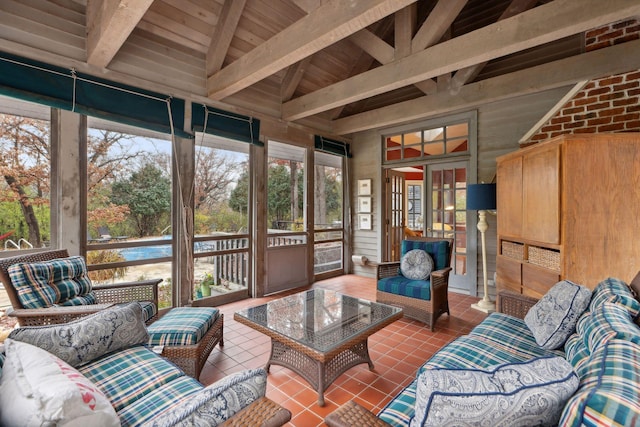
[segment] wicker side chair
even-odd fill
[[[452,269],[450,265],[453,251],[453,239],[447,238],[425,237],[409,237],[402,241],[402,255],[412,249],[422,249],[429,253],[434,259],[436,270],[431,272],[428,280],[412,280],[404,278],[400,272],[400,262],[388,262],[377,264],[377,286],[376,301],[403,308],[405,316],[419,321],[429,325],[432,332],[439,316],[445,313],[449,315],[448,292],[449,275]],[[424,287],[429,290],[427,299],[415,296],[416,291],[419,287]],[[443,253],[438,254],[433,252],[433,248],[438,245],[442,245],[445,241],[447,245]]]
[[[92,304],[72,306],[58,306],[43,308],[24,308],[8,272],[10,266],[19,263],[35,263],[70,257],[67,249],[60,249],[26,254],[5,258],[0,258],[0,280],[3,284],[13,308],[9,315],[17,318],[19,326],[34,326],[63,323],[94,313],[114,304],[137,301],[154,303],[155,313],[147,319],[148,325],[157,319],[158,299],[158,285],[163,279],[154,279],[142,281],[93,286],[92,288],[97,300],[97,304]]]

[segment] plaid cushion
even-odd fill
[[[614,302],[625,306],[629,311],[632,318],[634,318],[638,316],[640,312],[640,303],[635,299],[629,286],[624,281],[614,278],[607,278],[598,284],[593,291],[591,301],[589,307],[589,311],[593,311],[601,304],[608,301]]]
[[[577,332],[583,339],[585,344],[591,353],[595,352],[597,348],[613,338],[628,340],[640,344],[640,329],[632,322],[627,309],[623,306],[609,302],[605,302],[596,307],[588,316],[581,317],[576,327]]]
[[[564,347],[567,361],[572,364],[575,370],[578,370],[584,363],[588,361],[591,353],[588,348],[585,344],[582,336],[577,333],[573,333],[566,342]]]
[[[162,388],[172,381],[184,375],[178,368],[150,350],[143,346],[135,346],[126,349],[117,351],[97,359],[90,363],[79,368],[79,371],[101,390],[111,402],[114,409],[118,412],[157,389]]]
[[[449,266],[450,262],[449,257],[449,244],[446,240],[430,242],[411,240],[402,240],[401,253],[403,255],[414,249],[421,249],[427,252],[432,257],[434,265],[434,270],[440,270]]]
[[[377,289],[380,291],[429,301],[430,299],[430,280],[415,280],[407,278],[403,276],[394,276],[381,279],[377,282]]]
[[[122,426],[140,425],[151,420],[177,402],[191,397],[204,388],[199,382],[192,378],[187,376],[182,376],[153,391],[117,412]]]
[[[143,314],[143,318],[145,322],[157,314],[157,309],[156,305],[152,302],[148,301],[141,301],[139,302],[142,308]]]
[[[640,390],[638,386],[640,382],[640,346],[635,343],[617,339],[613,339],[598,348],[592,355],[589,361],[576,370],[581,382],[578,390],[569,400],[565,407],[559,425],[570,427],[576,426],[625,426],[640,425]]]
[[[416,399],[417,378],[406,387],[391,401],[382,409],[378,415],[380,419],[395,427],[404,427],[408,426],[411,419],[414,415],[415,411],[414,407]]]
[[[59,305],[66,306],[73,306],[86,305],[97,304],[97,300],[94,292],[93,291],[83,295],[79,295],[72,298],[68,299]]]
[[[10,266],[8,272],[24,308],[36,308],[49,307],[55,304],[63,304],[68,300],[80,295],[85,295],[91,292],[92,285],[87,273],[87,268],[84,260],[80,255],[66,258],[36,263],[21,263]],[[78,305],[73,303],[69,305]]]
[[[163,317],[149,326],[148,331],[150,335],[149,345],[165,345],[169,346],[184,345],[192,345],[198,343],[206,333],[217,318],[220,311],[216,308],[198,307],[179,307],[171,310]]]

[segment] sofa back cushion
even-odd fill
[[[95,304],[96,300],[92,290],[92,285],[88,276],[86,264],[83,257],[74,256],[66,258],[34,263],[21,263],[10,266],[8,272],[12,283],[24,308],[44,308],[59,304],[66,305]]]
[[[448,267],[450,263],[449,256],[450,251],[449,246],[449,242],[445,240],[433,241],[407,240],[403,240],[402,243],[401,252],[403,255],[414,249],[419,249],[423,250],[429,254],[433,261],[433,270],[440,270]]]
[[[454,369],[434,369],[424,371],[418,378],[415,415],[411,422],[410,427],[462,425],[485,425],[510,427],[517,426],[546,425],[556,425],[566,402],[578,387],[579,381],[570,364],[561,357],[542,357],[525,362],[500,365],[490,370]]]
[[[576,328],[577,333],[581,336],[590,353],[594,353],[598,348],[610,340],[615,338],[634,342],[640,345],[640,328],[632,322],[628,310],[623,306],[616,303],[608,302],[604,302],[596,307],[593,311],[579,319]]]
[[[640,313],[640,303],[636,300],[630,287],[623,281],[619,279],[610,277],[602,281],[594,288],[588,310],[593,311],[600,305],[605,302],[614,302],[624,306],[629,312],[632,318],[636,318]]]
[[[143,318],[142,309],[139,303],[134,302],[124,305],[118,305],[79,319],[63,324],[23,327],[15,329],[10,333],[9,338],[35,345],[48,351],[75,367],[81,366],[107,353],[135,345],[148,343],[149,337]]]

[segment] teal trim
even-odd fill
[[[174,134],[186,138],[192,138],[192,135],[184,131],[185,100],[172,98],[168,95],[149,91],[107,80],[44,63],[0,52],[0,94],[83,114],[164,133],[171,134],[172,129],[167,102],[170,103]]]
[[[326,153],[339,155],[345,157],[351,158],[350,145],[346,143],[328,138],[319,135],[315,135],[314,139],[315,145],[315,149],[318,151],[326,152]]]
[[[203,132],[206,120],[206,133],[253,144],[263,147],[263,143],[259,140],[260,128],[260,120],[255,118],[234,113],[201,104],[192,103],[192,120],[193,130],[199,132]]]

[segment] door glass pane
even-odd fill
[[[337,156],[324,153],[316,152],[315,157],[314,196],[314,227],[315,231],[314,258],[314,274],[343,269],[343,227],[342,223],[343,213],[343,191],[342,158]]]
[[[268,150],[269,155],[268,160],[267,206],[268,232],[273,235],[283,231],[293,231],[300,232],[305,231],[304,210],[305,193],[304,166],[305,149],[303,148],[277,142],[269,141]]]

